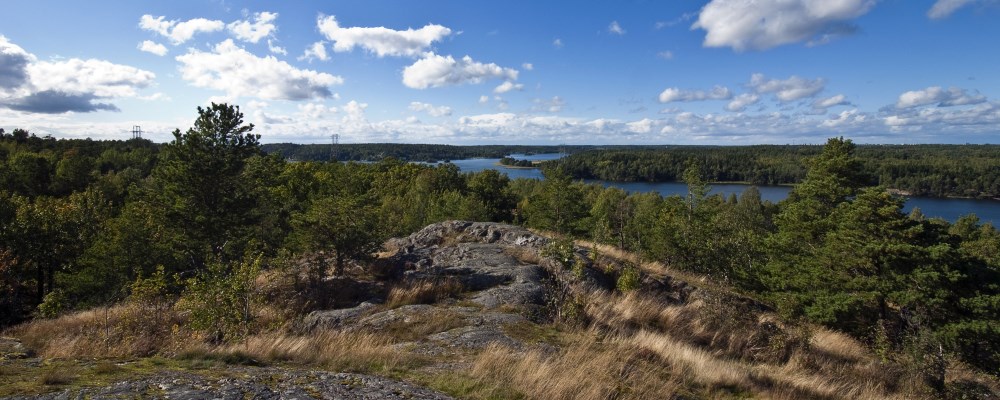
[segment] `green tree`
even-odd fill
[[[370,200],[362,196],[341,195],[317,199],[304,213],[297,215],[293,221],[294,228],[292,238],[300,252],[313,254],[315,263],[318,267],[313,274],[315,279],[325,275],[327,266],[326,260],[331,251],[336,274],[342,273],[347,260],[368,257],[380,247],[382,238],[378,230],[378,216],[375,208]]]
[[[245,175],[246,164],[249,158],[260,154],[259,141],[260,136],[252,133],[253,124],[245,125],[239,107],[214,103],[207,108],[198,107],[198,116],[193,127],[184,132],[174,130],[174,140],[163,147],[161,160],[153,172],[155,183],[151,194],[157,206],[161,208],[169,226],[178,231],[183,239],[174,245],[181,249],[193,268],[201,268],[209,255],[239,258],[252,235],[251,231],[260,218],[255,209],[258,205],[258,194],[251,178]]]

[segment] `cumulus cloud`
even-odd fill
[[[0,90],[9,90],[19,88],[28,82],[27,66],[36,60],[35,56],[27,52],[22,48],[15,44],[10,42],[5,36],[0,35]]]
[[[299,104],[297,107],[300,113],[304,117],[312,119],[319,119],[324,118],[329,115],[338,113],[338,109],[335,107],[328,107],[321,103],[310,102],[312,103]]]
[[[846,96],[842,94],[839,94],[834,96],[826,98],[817,99],[812,103],[812,107],[817,110],[821,110],[825,112],[829,108],[837,106],[846,106],[851,104],[846,98]]]
[[[721,86],[715,86],[711,91],[695,90],[685,90],[677,88],[668,88],[659,94],[659,101],[662,103],[677,102],[686,102],[712,100],[727,100],[732,98],[732,93],[729,88]]]
[[[532,111],[539,111],[553,113],[557,113],[562,111],[566,104],[565,100],[558,96],[553,96],[552,98],[547,100],[543,99],[535,99],[533,108],[532,106]]]
[[[977,2],[977,0],[937,0],[932,7],[927,13],[927,16],[932,19],[940,19],[949,16],[960,8]]]
[[[211,53],[192,49],[186,54],[176,57],[181,64],[180,68],[183,78],[196,87],[209,88],[224,91],[228,97],[256,97],[265,99],[301,100],[332,97],[329,86],[343,83],[342,77],[316,71],[296,68],[271,56],[258,57],[237,46],[230,38],[215,46]]]
[[[502,94],[514,90],[518,91],[523,90],[523,84],[516,84],[510,81],[506,81],[496,87],[493,92],[497,94]]]
[[[286,49],[276,44],[274,40],[268,39],[267,42],[268,48],[271,53],[283,55],[287,55],[287,53]]]
[[[141,51],[146,52],[160,56],[164,56],[169,51],[164,45],[154,42],[150,40],[145,40],[138,45],[138,49]]]
[[[444,56],[428,53],[421,59],[403,70],[403,84],[414,89],[422,89],[469,83],[480,83],[488,79],[501,79],[516,80],[519,72],[515,69],[502,67],[492,63],[486,64],[474,61],[471,57],[466,56],[459,60],[455,60],[452,56]]]
[[[911,108],[894,110],[882,119],[885,126],[889,127],[895,132],[906,132],[927,131],[941,133],[957,132],[962,133],[980,133],[995,134],[997,125],[1000,124],[1000,105],[994,103],[986,102],[963,108],[937,107]]]
[[[726,110],[734,112],[743,112],[748,107],[759,102],[760,96],[756,94],[752,93],[746,93],[735,96],[731,102],[726,105]]]
[[[939,107],[946,107],[978,104],[986,102],[986,97],[978,93],[970,94],[964,89],[953,87],[946,89],[935,86],[921,90],[909,91],[905,92],[900,95],[896,104],[896,108],[910,108],[928,105],[935,104]]]
[[[619,35],[623,35],[627,32],[619,25],[618,21],[613,21],[609,24],[608,28],[608,32],[614,34]]]
[[[481,104],[485,104],[489,102],[489,96],[485,95],[481,95],[478,101]]]
[[[452,113],[452,108],[445,106],[440,106],[436,107],[431,104],[419,102],[411,102],[409,106],[410,110],[418,112],[426,112],[429,116],[435,117],[450,116]]]
[[[669,51],[662,51],[657,53],[657,57],[667,60],[671,60],[675,57],[674,56],[673,52]]]
[[[555,48],[559,49],[565,46],[564,45],[563,41],[559,38],[557,38],[553,40],[552,44]]]
[[[328,55],[325,48],[326,42],[324,41],[318,41],[307,47],[303,55],[297,58],[300,60],[310,60],[317,59],[321,61],[325,61],[329,59]]]
[[[226,25],[226,29],[238,39],[244,41],[252,43],[257,43],[262,39],[272,35],[277,29],[274,22],[278,16],[278,13],[266,12],[253,13],[253,22],[246,20],[235,21]]]
[[[70,112],[118,111],[117,107],[109,103],[97,102],[114,98],[138,96],[138,89],[150,86],[155,78],[154,73],[129,66],[94,59],[82,60],[77,58],[55,61],[37,61],[36,57],[0,35],[0,107],[23,112],[52,114]]]
[[[430,24],[419,29],[395,30],[383,27],[341,27],[334,16],[321,16],[318,20],[317,25],[320,32],[329,40],[333,42],[333,49],[337,52],[347,52],[358,46],[379,57],[392,56],[407,56],[414,57],[423,54],[435,41],[439,41],[453,32],[448,28],[440,25]]]
[[[48,62],[43,61],[30,64],[27,68],[33,86],[40,91],[52,90],[62,92],[81,94],[89,93],[99,97],[129,97],[136,96],[138,88],[148,87],[154,80],[156,74],[130,66],[115,64],[107,61],[92,59],[85,60],[77,59],[70,59],[62,61]]]
[[[800,42],[832,32],[845,32],[843,28],[850,21],[867,13],[875,3],[875,0],[759,0],[755,1],[739,0],[711,0],[701,11],[692,28],[706,30],[706,36],[703,44],[707,47],[730,47],[737,51],[752,50],[763,50],[786,44]]]
[[[753,74],[750,83],[750,87],[757,93],[773,93],[777,99],[783,102],[793,101],[814,96],[824,89],[825,85],[825,80],[821,78],[811,80],[802,78],[797,76],[793,76],[784,80],[767,78],[762,74]]]
[[[522,64],[522,68],[527,71],[532,71],[533,69],[534,68],[532,63],[527,63],[527,62]]]
[[[165,16],[153,17],[152,15],[146,14],[141,17],[139,25],[141,29],[156,33],[170,40],[172,44],[178,45],[188,41],[196,34],[200,32],[215,32],[223,29],[225,25],[222,21],[197,18],[182,22],[178,20],[166,20]]]
[[[120,111],[114,104],[100,103],[93,102],[99,98],[91,93],[82,93],[78,94],[49,90],[45,90],[22,97],[5,104],[5,106],[13,110],[35,113],[52,114],[71,112],[81,113],[99,111]]]

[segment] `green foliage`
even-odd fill
[[[44,318],[53,318],[58,316],[68,307],[66,294],[61,290],[53,290],[45,295],[42,302],[37,306],[37,316]]]
[[[182,309],[189,312],[190,326],[194,329],[204,332],[215,342],[232,342],[246,337],[250,332],[258,310],[264,300],[255,282],[261,270],[263,258],[258,256],[229,264],[218,262],[211,262],[207,268],[196,277],[190,279],[178,305]]]
[[[759,185],[795,184],[806,178],[807,166],[803,161],[822,153],[823,147],[814,145],[757,145],[752,146],[631,146],[626,148],[594,149],[576,152],[568,157],[550,163],[558,164],[575,179],[595,179],[611,181],[673,182],[682,181],[684,170],[692,158],[698,161],[707,180],[715,182],[743,182]],[[1000,146],[992,145],[863,145],[856,148],[857,157],[862,169],[876,180],[872,183],[905,191],[920,196],[953,196],[987,198],[1000,198]]]
[[[625,263],[618,272],[618,276],[616,280],[616,289],[621,292],[627,292],[635,290],[639,288],[641,283],[641,274],[639,268],[631,263]]]
[[[164,146],[161,161],[153,172],[155,188],[149,196],[158,211],[163,213],[167,226],[177,232],[172,237],[177,240],[172,246],[182,252],[193,268],[201,268],[207,255],[237,257],[242,254],[252,234],[251,228],[261,219],[255,212],[259,199],[251,178],[245,175],[247,159],[260,154],[259,135],[252,134],[253,125],[243,125],[243,116],[238,107],[213,103],[208,109],[198,108],[198,116],[193,127],[184,132],[174,130],[174,140]]]
[[[314,252],[319,258],[317,264],[320,268],[312,273],[317,279],[325,275],[326,264],[323,255],[317,253],[328,250],[332,251],[335,262],[335,274],[341,274],[348,259],[363,259],[378,250],[383,239],[378,230],[378,216],[375,208],[371,205],[371,201],[361,196],[345,195],[317,199],[304,213],[297,215],[293,221],[292,239],[297,245],[301,252]]]
[[[544,257],[554,258],[563,268],[568,269],[572,268],[576,260],[576,256],[574,243],[571,238],[559,238],[551,242],[542,249],[541,254]]]

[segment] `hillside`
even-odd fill
[[[177,304],[130,303],[33,322],[8,330],[0,378],[0,395],[58,397],[124,397],[199,398],[209,394],[253,398],[632,398],[938,398],[902,355],[877,355],[848,336],[816,326],[785,321],[754,300],[701,277],[679,273],[659,264],[639,263],[621,251],[580,242],[575,246],[512,225],[450,221],[434,224],[404,238],[390,239],[372,265],[353,264],[343,276],[326,278],[303,291],[302,276],[264,272],[254,282],[266,300],[252,307],[262,320],[274,319],[280,308],[315,309],[296,319],[253,327],[243,343],[212,345],[184,330],[186,315]],[[954,363],[948,366],[947,395],[1000,395],[997,382]],[[129,319],[144,318],[144,329],[129,331]],[[306,269],[321,256],[301,259],[298,267]]]

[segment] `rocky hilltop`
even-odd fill
[[[846,336],[816,327],[787,324],[762,305],[699,277],[679,273],[659,264],[648,264],[609,248],[549,238],[518,226],[449,220],[429,226],[409,236],[388,241],[376,261],[363,267],[368,278],[347,281],[354,287],[367,288],[343,308],[313,310],[287,328],[292,336],[251,338],[242,346],[212,350],[208,354],[243,354],[242,360],[197,370],[168,369],[98,385],[65,388],[40,398],[298,398],[430,399],[455,397],[528,398],[931,398],[932,394],[907,391],[905,379],[915,379],[904,371],[884,372],[894,367]],[[347,339],[335,352],[352,352],[343,346],[375,346],[373,360],[336,364],[302,356],[322,347],[322,341]],[[1,361],[3,367],[45,364],[14,341],[6,346],[20,359]]]

